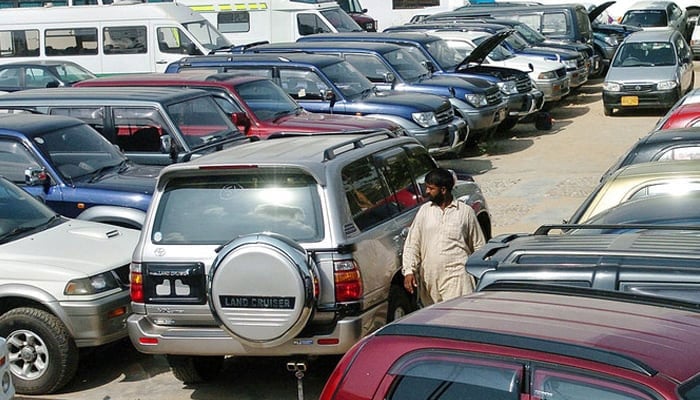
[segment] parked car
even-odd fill
[[[678,103],[671,108],[657,123],[654,130],[659,130],[685,128],[688,128],[700,126],[700,103],[691,103],[678,105]]]
[[[322,391],[320,399],[421,399],[440,398],[523,399],[588,399],[592,398],[623,399],[692,399],[698,390],[697,376],[700,368],[694,361],[700,354],[696,344],[700,337],[698,309],[686,303],[655,300],[645,301],[633,296],[582,289],[523,286],[512,286],[483,291],[428,307],[383,328],[354,346],[338,363]]]
[[[679,7],[675,2],[666,0],[643,0],[632,4],[622,17],[621,24],[636,26],[646,30],[655,30],[671,28],[676,30],[686,39],[690,38],[690,33],[687,14],[686,10]]]
[[[635,164],[660,161],[687,160],[700,159],[700,131],[695,129],[690,128],[688,129],[671,129],[667,130],[653,131],[641,138],[616,160],[601,177],[601,181],[605,180],[616,171],[625,166]]]
[[[118,145],[128,158],[137,163],[151,165],[165,165],[175,162],[179,162],[232,145],[237,141],[248,140],[236,127],[229,116],[218,106],[214,95],[198,89],[117,87],[104,88],[72,87],[68,88],[38,89],[15,92],[0,96],[0,108],[17,108],[30,109],[47,114],[73,116],[81,119],[97,130],[112,143]]]
[[[698,58],[700,55],[700,26],[696,22],[693,27],[693,28],[690,39],[690,44],[694,58]]]
[[[626,38],[617,51],[603,83],[603,103],[605,115],[612,116],[614,108],[622,110],[647,108],[670,108],[685,94],[694,87],[694,74],[692,56],[689,46],[681,34],[675,30],[665,30],[661,31],[642,31],[633,33]]]
[[[377,32],[377,21],[366,13],[369,11],[361,6],[359,0],[338,0],[337,3],[363,30],[371,32]]]
[[[39,198],[55,212],[68,217],[101,222],[139,229],[142,224],[154,190],[160,167],[135,165],[101,135],[80,119],[54,115],[19,114],[0,116],[0,175],[18,185],[34,196]]]
[[[596,53],[600,55],[604,67],[600,74],[606,73],[609,67],[615,52],[619,46],[627,36],[634,32],[641,30],[641,28],[617,23],[613,23],[612,16],[600,22],[599,18],[610,6],[616,3],[616,1],[605,1],[603,3],[589,6],[589,18],[593,33],[593,46]]]
[[[10,365],[7,361],[9,357],[7,343],[5,339],[0,337],[0,360],[5,360],[0,367],[0,399],[5,400],[10,400],[14,398],[16,391],[12,379],[10,369]]]
[[[700,160],[693,160],[683,161],[675,160],[673,161],[664,161],[650,162],[628,165],[620,168],[603,181],[592,191],[567,222],[575,224],[584,223],[597,214],[623,202],[640,198],[662,194],[682,194],[700,189]]]
[[[71,86],[77,82],[87,79],[91,79],[97,76],[75,62],[60,60],[38,60],[36,61],[28,61],[0,64],[0,91],[11,92],[21,90],[39,88]]]
[[[287,132],[334,132],[380,129],[387,129],[399,135],[407,134],[402,126],[388,120],[361,116],[334,114],[313,113],[305,110],[287,93],[272,80],[261,76],[221,73],[213,73],[201,70],[195,70],[180,74],[134,74],[103,77],[80,82],[75,86],[106,87],[140,86],[147,87],[176,87],[200,89],[223,95],[225,98],[217,98],[221,107],[232,114],[235,123],[239,130],[249,136],[264,138],[276,133]]]
[[[282,56],[278,54],[241,54],[234,57],[217,55],[200,57],[188,57],[167,66],[166,73],[174,73],[196,69],[218,72],[252,74],[273,79],[305,109],[314,112],[367,116],[385,119],[398,123],[412,136],[418,138],[432,154],[437,155],[461,151],[469,133],[467,122],[456,116],[449,100],[441,96],[421,93],[378,92],[367,78],[350,64],[337,56],[295,53]]]
[[[58,215],[33,196],[0,176],[0,291],[3,305],[0,317],[0,336],[6,338],[8,356],[4,359],[13,375],[12,380],[18,393],[38,395],[56,392],[64,386],[74,377],[79,361],[79,350],[116,341],[127,336],[126,319],[131,310],[129,302],[129,265],[132,253],[138,241],[139,231],[93,222],[67,219]],[[2,378],[2,388],[6,381]]]
[[[143,353],[165,355],[176,378],[188,383],[210,379],[218,372],[225,356],[269,356],[342,354],[365,335],[410,310],[410,297],[403,288],[399,262],[405,234],[423,200],[421,185],[426,174],[438,166],[418,140],[380,131],[364,135],[316,135],[281,137],[241,145],[187,162],[164,168],[131,266],[133,314],[128,319],[129,335],[135,347]],[[455,197],[474,208],[483,231],[490,236],[490,214],[478,185],[472,180],[457,180]]]
[[[468,122],[470,135],[479,137],[494,130],[507,116],[507,103],[504,99],[498,86],[484,79],[471,77],[460,77],[444,75],[433,75],[429,69],[422,65],[402,46],[390,43],[373,42],[321,41],[303,42],[275,43],[251,47],[248,51],[259,52],[278,53],[288,51],[304,51],[318,54],[339,55],[359,71],[380,90],[391,90],[415,93],[430,93],[448,98],[454,109],[455,114]]]
[[[507,103],[508,115],[499,125],[499,129],[505,131],[512,128],[520,120],[539,111],[542,107],[544,99],[541,91],[533,86],[529,77],[526,72],[516,69],[497,66],[483,65],[473,65],[462,63],[463,57],[448,45],[446,41],[439,37],[422,33],[408,32],[390,32],[386,32],[372,34],[360,32],[310,35],[297,40],[306,41],[331,40],[381,42],[401,45],[407,50],[422,64],[438,76],[442,74],[461,77],[477,77],[498,85]],[[475,134],[470,140],[475,140]]]

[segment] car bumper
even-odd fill
[[[522,118],[541,110],[544,103],[544,95],[542,91],[537,89],[532,89],[530,92],[517,94],[508,96],[508,117],[512,118],[513,117]]]
[[[81,302],[61,302],[60,305],[66,313],[68,324],[78,347],[88,347],[97,346],[118,340],[127,336],[126,321],[131,311],[129,291],[126,290],[97,300]]]
[[[588,81],[588,70],[586,66],[575,70],[567,70],[567,76],[569,79],[569,83],[570,87],[574,88],[578,87],[582,85]]]
[[[610,60],[612,56],[612,53],[609,58],[607,55],[603,59],[599,54],[595,54],[590,57],[589,56],[588,75],[589,77],[597,75],[601,73],[607,64]],[[613,52],[614,55],[614,49]]]
[[[176,327],[156,325],[144,314],[134,314],[129,317],[127,324],[130,339],[137,350],[147,354],[192,355],[207,356],[235,355],[246,356],[282,356],[303,354],[308,355],[332,355],[343,354],[362,338],[381,325],[378,321],[386,317],[387,304],[382,305],[366,311],[359,316],[347,317],[337,322],[332,332],[322,335],[295,338],[278,346],[268,347],[247,347],[219,327],[194,327],[184,326]],[[324,342],[333,344],[319,344]]]
[[[409,135],[414,137],[420,141],[428,150],[432,155],[439,155],[453,151],[458,150],[467,139],[470,132],[469,126],[465,120],[456,116],[451,122],[423,129],[407,129]]]
[[[467,108],[462,105],[456,105],[456,112],[465,119],[467,120],[471,134],[486,130],[499,124],[507,116],[508,110],[508,106],[505,100],[498,103],[500,104],[479,108]]]
[[[613,92],[603,91],[603,102],[605,107],[625,109],[633,109],[642,108],[655,109],[670,108],[676,103],[679,98],[679,94],[677,89],[670,90],[641,92]],[[636,97],[636,104],[627,102],[623,105],[623,99],[632,100]]]
[[[538,89],[542,91],[544,95],[545,102],[550,102],[559,100],[565,96],[570,92],[569,81],[568,76],[565,76],[557,79],[547,80],[536,80],[535,83]]]

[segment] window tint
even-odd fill
[[[147,53],[147,47],[146,26],[133,26],[131,27],[105,27],[103,30],[104,46],[103,50],[105,54],[130,54]]]
[[[116,132],[116,143],[123,151],[130,152],[160,152],[160,137],[168,133],[166,124],[157,109],[149,108],[118,108],[113,108],[114,125]]]
[[[164,53],[170,53],[192,55],[201,55],[202,53],[193,42],[192,42],[184,31],[175,27],[162,27],[157,29],[157,35],[159,50]]]
[[[364,158],[354,162],[343,168],[342,173],[343,185],[350,210],[354,221],[360,230],[364,230],[388,220],[399,212],[399,208],[392,197],[376,166],[371,158]]]
[[[387,154],[380,159],[381,171],[386,180],[393,197],[392,202],[396,204],[401,212],[415,207],[422,202],[422,196],[414,180],[410,169],[405,167],[409,164],[407,153],[402,149],[396,149]]]
[[[501,400],[516,400],[520,398],[520,383],[522,379],[522,365],[496,360],[484,359],[441,351],[424,351],[410,354],[397,362],[390,372],[395,378],[385,399],[416,400],[478,399]]]
[[[0,31],[0,57],[16,57],[39,56],[39,30],[14,30],[12,31]]]
[[[653,400],[655,397],[636,388],[602,378],[597,376],[565,371],[559,371],[547,368],[538,368],[534,371],[533,380],[533,398],[551,400],[587,400],[591,399],[604,400]]]
[[[563,13],[544,13],[542,21],[543,21],[542,32],[546,34],[563,34],[567,33],[569,29],[567,25],[567,21],[566,14],[562,12]]]
[[[32,167],[39,168],[39,164],[34,159],[27,149],[23,147],[20,143],[13,140],[0,139],[0,175],[16,183],[25,183],[24,174],[25,169]]]

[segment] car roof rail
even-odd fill
[[[568,231],[575,230],[611,230],[615,229],[644,230],[682,231],[700,231],[700,226],[684,225],[666,225],[644,224],[547,224],[541,226],[536,229],[533,235],[542,236],[547,235],[554,230]]]
[[[46,114],[30,107],[16,106],[2,106],[0,109],[0,116],[15,115],[24,113],[37,114]]]
[[[323,162],[335,159],[337,155],[348,151],[365,147],[367,141],[374,143],[379,141],[392,139],[398,137],[396,134],[386,129],[378,129],[380,130],[360,131],[347,131],[342,133],[346,134],[355,133],[367,133],[363,136],[339,143],[325,149],[323,153],[324,155]],[[350,148],[339,152],[336,150],[350,146]]]
[[[183,162],[190,161],[194,154],[198,154],[209,149],[216,148],[216,150],[222,150],[224,145],[240,142],[255,142],[261,140],[259,136],[249,136],[242,134],[231,137],[219,140],[197,147],[193,149],[188,152],[183,153]],[[174,162],[179,154],[176,153],[171,156]]]

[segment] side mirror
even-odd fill
[[[173,144],[172,139],[170,135],[162,135],[160,138],[160,152],[163,153],[167,153],[171,152],[171,147]]]
[[[528,63],[529,71],[529,72],[533,72],[534,71],[534,67],[532,63]]]
[[[431,61],[425,60],[423,61],[421,61],[421,65],[423,66],[432,73],[433,73],[436,71],[436,67],[435,66]]]
[[[30,167],[25,169],[24,176],[25,180],[25,184],[29,186],[33,186],[42,185],[46,187],[50,186],[50,180],[49,176],[44,168],[38,167]]]
[[[233,123],[237,126],[242,128],[241,130],[247,135],[251,127],[251,121],[249,117],[243,112],[235,112],[231,114],[231,119]]]
[[[336,98],[335,94],[333,90],[321,90],[320,94],[321,94],[322,99],[325,101],[329,101],[330,103],[330,107],[333,108],[336,102]]]
[[[60,86],[60,83],[54,79],[46,84],[46,88],[56,88]]]
[[[385,83],[392,83],[394,82],[396,78],[394,74],[391,72],[387,72],[383,74],[383,78]]]

